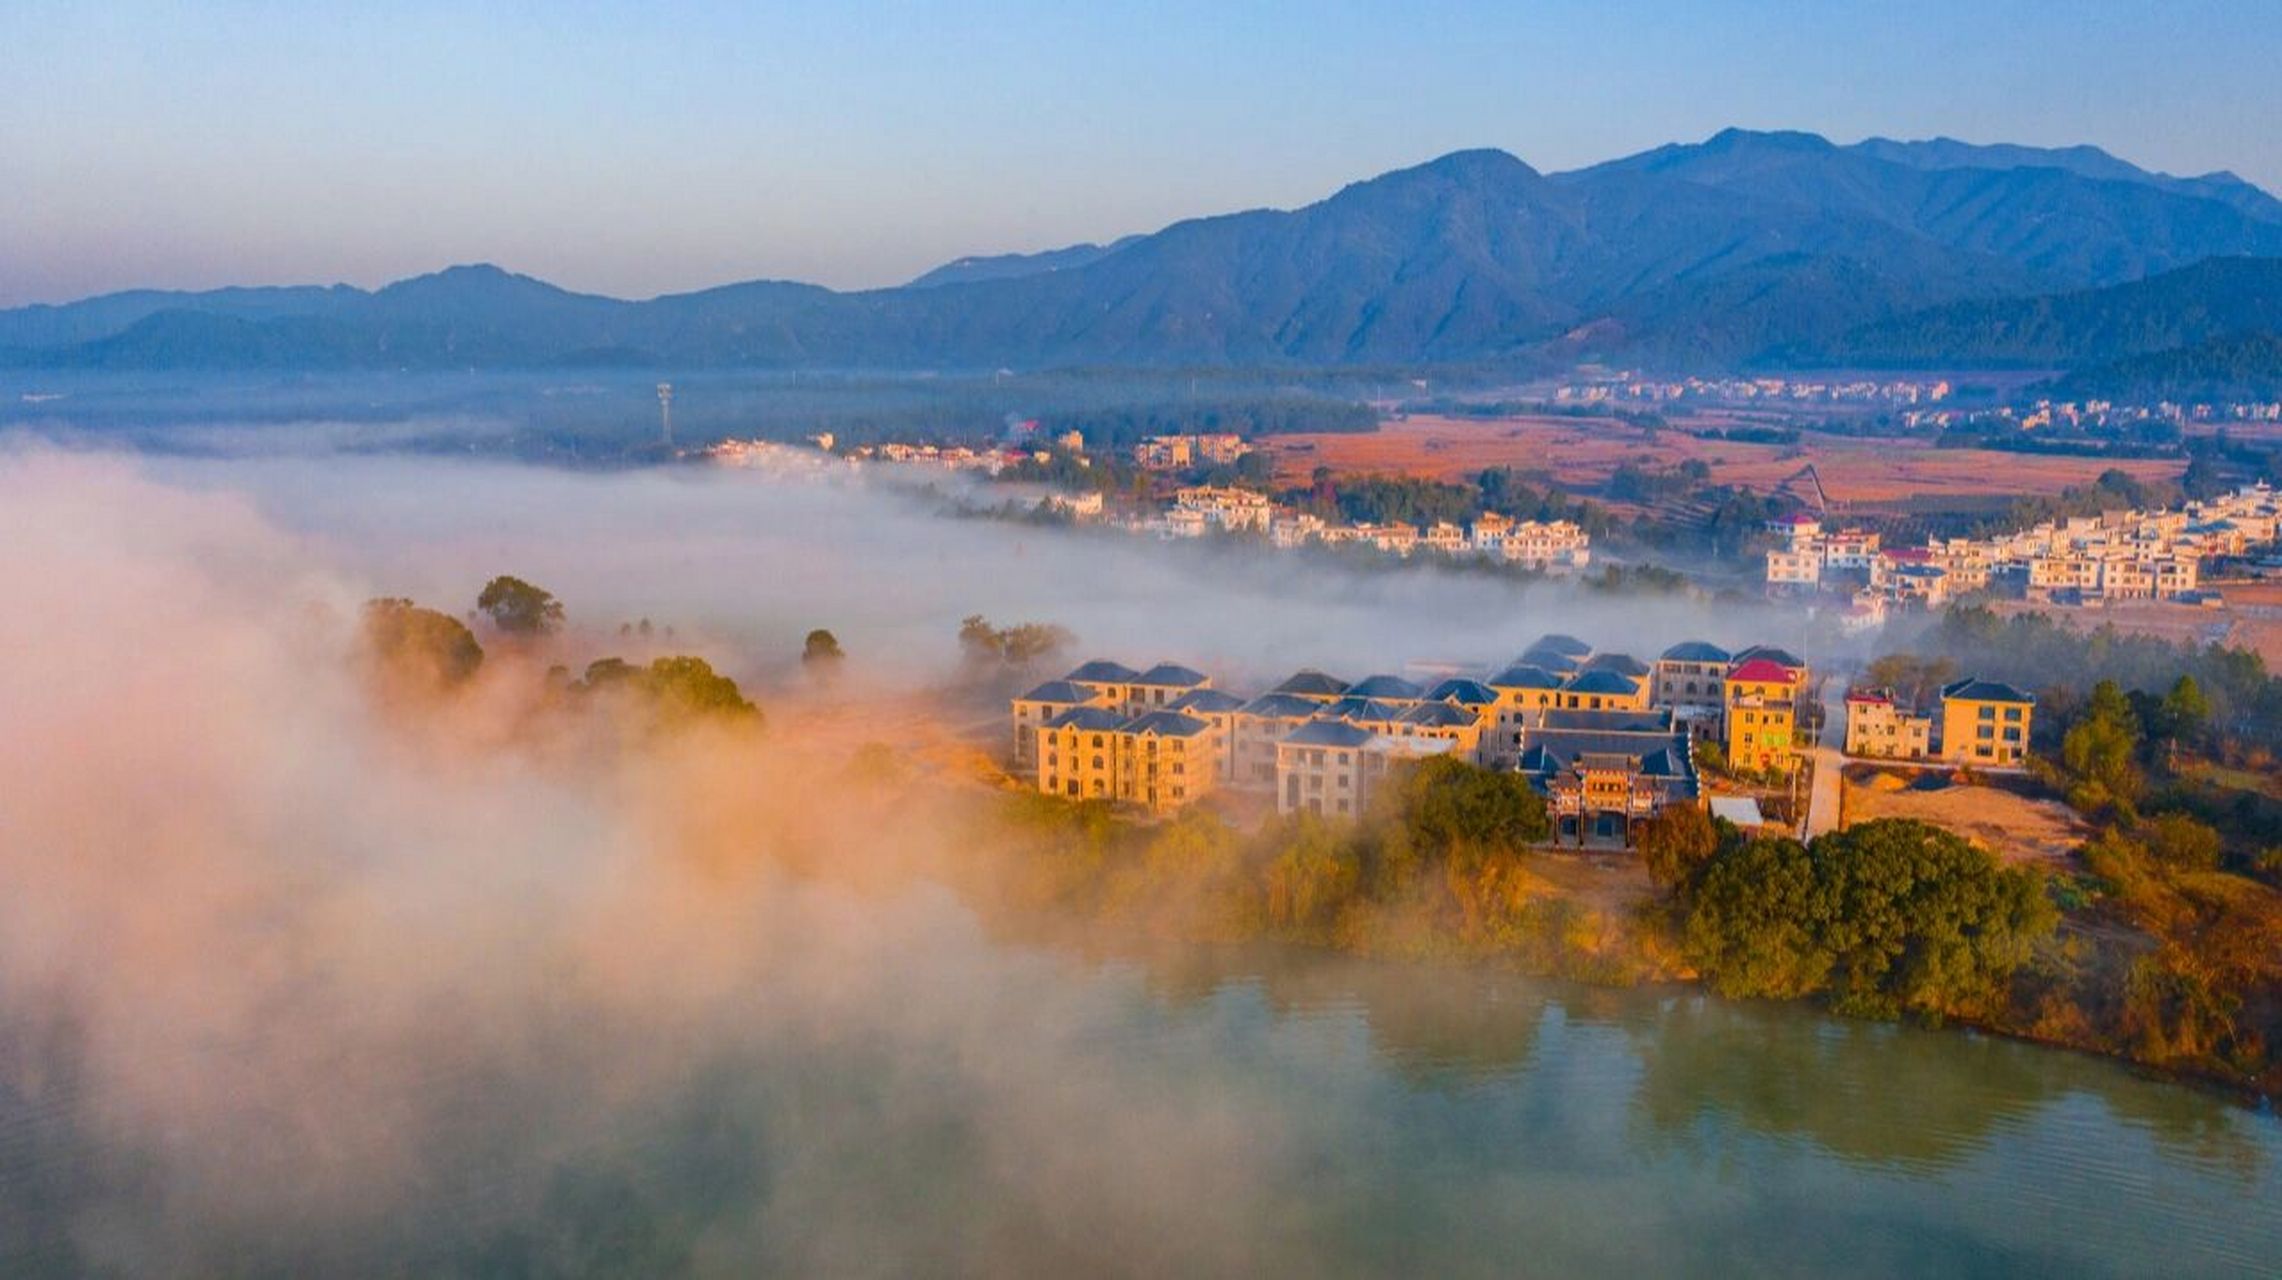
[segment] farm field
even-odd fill
[[[1303,484],[1318,465],[1343,473],[1385,473],[1452,481],[1497,465],[1551,472],[1567,486],[1599,485],[1623,462],[1661,470],[1697,458],[1711,467],[1713,482],[1771,491],[1812,463],[1833,503],[1859,509],[2004,498],[2059,490],[2092,481],[2111,466],[2148,481],[2173,480],[2184,466],[2179,461],[2049,457],[1980,450],[1941,450],[1926,441],[1808,435],[1796,446],[1706,440],[1685,433],[1685,428],[1723,425],[1718,418],[1689,419],[1655,433],[1619,421],[1542,416],[1489,419],[1416,416],[1384,423],[1377,432],[1364,434],[1296,434],[1271,437],[1262,443],[1274,456],[1278,483]]]

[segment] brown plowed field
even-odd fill
[[[1478,419],[1414,416],[1363,434],[1300,434],[1271,437],[1262,443],[1276,458],[1278,483],[1303,484],[1319,464],[1347,474],[1382,473],[1455,481],[1491,466],[1548,471],[1565,486],[1580,489],[1597,485],[1626,460],[1655,470],[1699,458],[1711,466],[1713,482],[1771,491],[1811,461],[1832,501],[1856,508],[1900,505],[1910,499],[1986,499],[2057,491],[2088,482],[2112,466],[2144,480],[2174,479],[2184,464],[2172,461],[2047,457],[1978,450],[1940,450],[1923,441],[1808,435],[1796,447],[1699,439],[1678,428],[1652,433],[1614,420],[1541,417]]]

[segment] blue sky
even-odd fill
[[[2180,173],[2225,168],[2282,189],[2282,0],[1567,0],[1196,3],[580,3],[0,0],[0,306],[126,287],[347,280],[368,285],[458,262],[489,260],[577,288],[637,296],[765,276],[851,287],[895,282],[962,252],[1026,250],[1150,229],[1188,215],[1315,200],[1346,182],[1466,146],[1499,145],[1550,171],[1739,125],[1812,129],[1846,141],[1873,134],[2102,145],[2135,162]]]

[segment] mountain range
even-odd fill
[[[1502,150],[1463,151],[1351,185],[1310,206],[1194,218],[1146,235],[1038,254],[964,257],[895,288],[848,292],[766,280],[634,302],[572,292],[491,266],[462,266],[369,291],[343,286],[120,293],[69,304],[0,310],[0,362],[20,367],[128,369],[489,368],[594,365],[796,368],[975,369],[1072,365],[1531,366],[1610,359],[1682,371],[1784,363],[2078,366],[2275,326],[2282,201],[2228,173],[2183,178],[2146,171],[2091,147],[2056,149],[1874,139],[1844,147],[1809,133],[1725,131],[1697,144],[1671,145],[1568,173],[1544,174]]]

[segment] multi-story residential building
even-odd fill
[[[1944,687],[1941,692],[1941,731],[1939,749],[1942,759],[1998,766],[2017,766],[2028,752],[2035,697],[2003,682],[1968,678]]]
[[[1468,535],[1458,526],[1446,521],[1438,521],[1428,526],[1420,537],[1420,544],[1430,551],[1454,555],[1466,549]]]
[[[1486,755],[1492,764],[1509,765],[1519,758],[1525,727],[1543,712],[1555,706],[1565,678],[1534,664],[1516,664],[1495,676],[1488,682],[1498,695]]]
[[[1173,711],[1153,711],[1129,718],[1100,707],[1078,707],[1051,718],[1039,731],[1037,786],[1042,792],[1074,799],[1113,799],[1160,811],[1181,808],[1211,792],[1221,772],[1208,722]]]
[[[1559,707],[1570,710],[1613,711],[1644,710],[1650,703],[1650,683],[1645,677],[1629,675],[1620,670],[1587,666],[1565,681],[1559,693]]]
[[[1850,756],[1881,759],[1918,760],[1931,756],[1933,717],[1913,714],[1898,702],[1891,688],[1851,689],[1846,696],[1845,753]]]
[[[1795,741],[1800,699],[1805,689],[1806,673],[1802,665],[1771,655],[1740,657],[1724,677],[1724,729],[1726,757],[1730,767],[1780,773],[1789,773],[1796,764]]]
[[[1222,690],[1197,686],[1169,704],[1165,709],[1206,721],[1220,783],[1235,783],[1238,760],[1235,749],[1235,722],[1237,713],[1247,705],[1245,700]]]
[[[1293,731],[1321,714],[1326,704],[1301,695],[1273,691],[1247,703],[1231,716],[1231,741],[1235,759],[1231,771],[1235,786],[1266,791],[1275,785],[1279,743]]]
[[[1716,710],[1724,703],[1724,681],[1733,657],[1727,650],[1704,641],[1686,641],[1665,650],[1654,666],[1652,682],[1652,699],[1656,704],[1674,707]]]
[[[1044,683],[1011,700],[1014,726],[1014,758],[1018,768],[1025,772],[1035,768],[1038,759],[1037,736],[1039,729],[1048,721],[1063,712],[1084,706],[1111,707],[1111,701],[1095,688],[1064,679]]]
[[[1266,494],[1246,489],[1222,486],[1193,486],[1176,490],[1174,510],[1200,512],[1210,524],[1235,532],[1268,532],[1271,523],[1272,503]]]
[[[1286,815],[1307,811],[1321,816],[1351,818],[1363,814],[1378,786],[1397,763],[1453,750],[1449,741],[1424,737],[1395,738],[1342,720],[1318,720],[1302,725],[1279,743],[1276,788],[1278,812]]]
[[[1130,715],[1149,710],[1164,709],[1191,691],[1211,687],[1211,678],[1205,674],[1178,664],[1164,662],[1134,676],[1127,684],[1127,697],[1121,707]]]
[[[1065,680],[1087,691],[1095,704],[1120,709],[1130,706],[1134,699],[1133,686],[1142,673],[1122,664],[1109,660],[1096,659],[1084,663],[1066,675]]]

